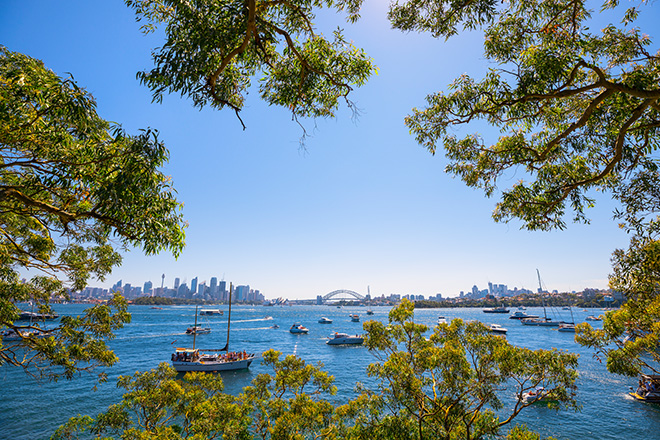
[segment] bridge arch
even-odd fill
[[[325,295],[323,298],[324,301],[327,301],[331,299],[336,296],[344,294],[352,296],[357,299],[360,300],[364,300],[365,298],[364,296],[356,292],[349,290],[343,289],[339,289],[341,290],[336,290]]]

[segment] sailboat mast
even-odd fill
[[[545,304],[544,302],[543,287],[542,289],[540,274],[538,269],[536,269],[537,273],[537,276],[539,284],[539,292],[541,296],[543,308],[544,310],[544,318],[547,322],[547,317]]]
[[[222,351],[224,351],[228,352],[229,344],[230,333],[231,311],[232,298],[233,288],[233,283],[230,282],[229,299],[228,319],[227,332],[227,340],[226,345]]]
[[[197,323],[198,309],[198,305],[196,305],[195,313],[195,317],[193,330],[193,346],[192,344],[193,351],[195,350],[195,346],[197,330]]]

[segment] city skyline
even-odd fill
[[[187,285],[187,277],[174,277],[172,286],[165,284],[166,275],[161,277],[161,286],[156,285],[150,280],[135,284],[120,279],[109,288],[94,286],[89,286],[81,293],[91,295],[97,295],[102,293],[106,295],[115,290],[123,290],[125,286],[138,290],[125,296],[129,297],[146,296],[170,296],[187,297],[180,294],[180,289],[184,288],[192,294],[199,293],[203,290],[210,295],[210,299],[226,300],[230,281],[220,280],[215,276],[209,278],[208,285],[206,280],[199,282],[199,276],[192,277],[189,289]],[[489,281],[485,290],[475,284],[469,289],[462,290],[456,295],[446,295],[441,293],[423,294],[416,292],[382,292],[372,294],[369,285],[364,292],[357,289],[348,289],[372,298],[395,295],[402,297],[414,296],[419,299],[442,298],[481,298],[490,295],[501,297],[540,292],[541,288],[531,289],[516,286],[510,287],[506,284],[493,283]],[[299,297],[293,298],[281,297],[274,297],[255,289],[250,289],[250,284],[242,285],[231,282],[236,292],[243,288],[262,296],[262,299],[271,300],[280,298],[286,300],[311,300],[340,289],[334,289],[330,291],[317,294],[313,297]],[[576,290],[568,291],[550,290],[543,287],[543,291],[556,292],[576,293]],[[594,287],[587,287],[581,290],[608,290],[602,288]],[[243,301],[245,295],[240,293],[233,297]],[[219,292],[225,292],[224,296],[215,296]],[[178,294],[172,296],[172,292],[179,292]],[[152,290],[148,292],[147,285]]]
[[[337,25],[375,60],[380,72],[351,95],[360,111],[358,117],[345,107],[339,108],[336,119],[301,121],[310,134],[303,148],[299,142],[302,132],[286,109],[273,108],[260,101],[255,87],[241,116],[248,128],[244,130],[232,112],[195,109],[189,100],[167,94],[160,105],[153,103],[150,91],[136,80],[136,72],[151,68],[150,51],[162,43],[162,33],[143,36],[131,10],[121,2],[55,2],[36,0],[5,4],[0,19],[0,39],[6,47],[44,61],[46,66],[65,78],[69,74],[96,98],[100,117],[119,123],[131,134],[148,127],[159,130],[159,137],[170,151],[170,161],[163,171],[171,177],[189,226],[186,232],[186,248],[177,260],[170,255],[144,256],[138,248],[124,254],[124,261],[104,281],[90,280],[88,284],[109,288],[117,280],[150,280],[159,287],[162,273],[224,273],[227,279],[248,280],[272,298],[311,298],[342,288],[363,292],[370,286],[372,294],[406,292],[451,297],[496,278],[506,280],[508,285],[535,290],[537,268],[550,290],[579,291],[588,288],[607,289],[613,250],[627,247],[629,237],[611,218],[615,206],[607,194],[593,194],[597,206],[586,211],[590,225],[569,223],[564,231],[538,232],[520,231],[520,222],[495,223],[491,217],[497,198],[489,199],[443,172],[447,162],[440,152],[435,157],[415,142],[402,120],[415,107],[424,107],[426,95],[443,90],[463,72],[481,78],[490,66],[483,60],[482,34],[468,31],[445,42],[425,35],[392,31],[386,17],[387,3],[373,2],[365,4],[357,24],[341,23],[341,14],[322,12],[317,19],[322,32],[331,32]],[[485,139],[498,135],[485,126],[478,130]],[[502,185],[525,178],[521,170]],[[651,23],[658,12],[651,12],[642,19]]]

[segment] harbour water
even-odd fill
[[[94,391],[95,377],[86,374],[71,381],[61,380],[57,382],[36,381],[14,367],[0,366],[0,380],[3,389],[0,405],[0,438],[33,440],[49,438],[56,428],[73,416],[80,414],[94,415],[120,400],[122,392],[115,387],[117,377],[154,368],[161,362],[168,362],[175,346],[191,346],[192,337],[184,332],[194,321],[194,306],[164,306],[160,309],[143,306],[131,306],[132,322],[117,333],[117,338],[109,342],[121,361],[108,371],[109,380]],[[524,326],[517,321],[508,319],[509,314],[484,314],[481,309],[417,309],[414,321],[433,327],[441,314],[449,320],[459,318],[499,324],[508,329],[507,339],[513,344],[533,349],[554,348],[580,353],[578,395],[582,409],[578,412],[566,410],[554,411],[539,405],[528,408],[515,419],[546,436],[551,435],[559,439],[610,439],[643,440],[660,438],[660,405],[638,402],[628,396],[629,387],[637,385],[637,379],[608,374],[604,365],[594,358],[592,352],[574,343],[574,334],[558,332],[554,329]],[[304,306],[283,307],[233,306],[230,349],[259,353],[272,348],[287,354],[295,354],[311,363],[323,362],[325,370],[334,376],[338,392],[333,398],[340,404],[355,396],[355,385],[358,380],[369,385],[365,367],[376,360],[365,347],[358,346],[329,346],[324,343],[332,332],[362,333],[362,323],[369,319],[387,321],[388,307],[374,307],[374,316],[366,316],[366,307]],[[201,317],[199,324],[213,328],[211,333],[197,336],[197,347],[221,348],[226,341],[226,306],[219,306],[225,312],[224,316]],[[236,394],[258,374],[269,370],[256,360],[248,370],[222,373],[226,392]],[[60,315],[76,315],[82,312],[84,305],[71,304],[55,306]],[[300,322],[311,330],[309,334],[294,335],[287,332],[293,322]],[[573,311],[575,323],[582,322],[587,315],[603,313],[599,310]],[[333,324],[319,324],[318,319],[323,316],[333,319]],[[352,322],[348,314],[358,313],[362,322]],[[543,310],[530,308],[527,313],[542,314]],[[512,391],[510,405],[515,403]],[[277,323],[278,329],[270,328]]]

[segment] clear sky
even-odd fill
[[[325,34],[340,25],[359,48],[363,47],[380,68],[379,74],[352,95],[362,113],[356,121],[345,107],[336,119],[305,122],[312,135],[303,151],[299,146],[300,130],[286,110],[265,105],[254,92],[241,115],[247,126],[245,132],[231,111],[196,110],[188,100],[169,94],[161,104],[152,104],[150,91],[135,79],[136,72],[151,68],[150,51],[162,43],[158,35],[144,36],[123,1],[5,0],[0,7],[0,44],[44,61],[45,65],[64,77],[68,72],[96,98],[100,116],[122,124],[129,133],[145,127],[157,128],[172,156],[165,172],[172,177],[188,223],[186,249],[178,260],[167,254],[147,258],[137,249],[125,255],[123,264],[104,281],[89,284],[108,288],[118,280],[140,286],[149,279],[158,287],[165,273],[165,285],[172,287],[174,278],[208,280],[213,276],[258,289],[268,298],[313,298],[341,288],[377,295],[392,293],[455,296],[475,285],[484,290],[488,282],[535,290],[537,267],[548,290],[581,290],[587,287],[606,288],[612,250],[627,247],[628,239],[611,218],[612,204],[606,196],[589,213],[591,225],[570,224],[566,231],[532,232],[520,230],[520,223],[496,224],[490,216],[496,200],[487,198],[443,172],[447,160],[440,154],[433,156],[417,144],[402,121],[413,106],[423,107],[426,94],[445,89],[459,75],[466,72],[479,79],[486,68],[479,33],[463,34],[447,42],[426,36],[391,30],[386,19],[386,0],[366,0],[361,22],[349,26],[340,14],[326,13],[320,21]]]

